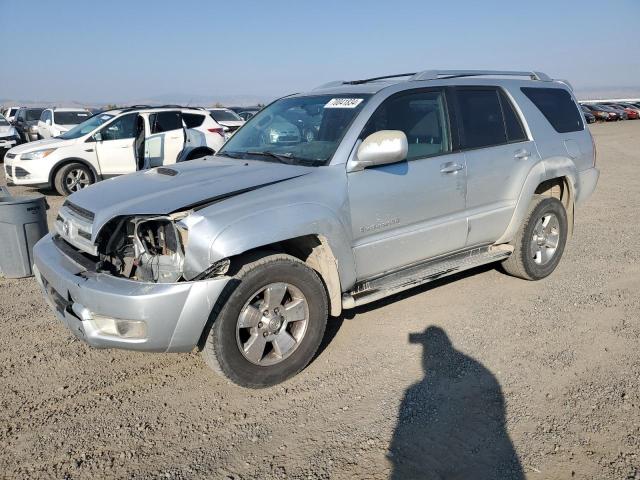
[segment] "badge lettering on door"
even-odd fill
[[[379,222],[371,225],[363,226],[359,229],[362,233],[380,230],[387,228],[393,225],[399,224],[399,218],[393,218],[383,222]]]

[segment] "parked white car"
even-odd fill
[[[6,151],[16,145],[19,139],[19,136],[16,130],[7,120],[1,113],[0,115],[0,158],[1,160]]]
[[[245,120],[232,110],[225,108],[211,108],[209,111],[214,120],[225,128],[226,136],[227,139],[234,134],[236,130],[242,126],[245,122]]]
[[[15,116],[20,107],[18,106],[9,106],[2,110],[1,114],[5,117],[7,121],[11,123],[15,120]]]
[[[17,146],[8,151],[5,156],[5,172],[7,181],[16,185],[27,185],[37,187],[53,187],[62,195],[68,195],[100,180],[149,168],[198,158],[215,153],[224,142],[222,127],[215,122],[206,111],[198,109],[171,107],[148,107],[144,106],[106,111],[91,117],[68,131],[56,137]]]
[[[92,115],[87,109],[67,108],[47,108],[42,113],[37,125],[38,133],[38,139],[44,139],[56,137],[88,119]]]

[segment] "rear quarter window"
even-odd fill
[[[191,113],[183,113],[182,116],[184,122],[187,128],[194,128],[198,127],[202,125],[205,119],[204,115],[195,114]]]
[[[535,105],[558,133],[566,133],[584,130],[582,119],[576,104],[569,93],[565,90],[560,88],[546,88],[522,87],[521,90]]]

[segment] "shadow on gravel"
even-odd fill
[[[429,326],[422,334],[410,334],[409,342],[423,344],[423,358],[424,378],[406,391],[400,408],[397,425],[390,445],[389,458],[393,465],[391,479],[461,479],[524,479],[521,464],[506,430],[504,400],[499,383],[490,371],[477,361],[454,348],[443,329]]]

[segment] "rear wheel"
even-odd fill
[[[74,162],[66,165],[59,169],[54,178],[54,186],[56,190],[60,195],[67,196],[88,186],[95,182],[91,170],[85,165],[78,162]]]
[[[259,388],[275,385],[297,374],[312,360],[324,335],[328,313],[328,304],[324,285],[316,273],[301,261],[289,255],[273,254],[245,264],[234,277],[235,286],[219,311],[213,311],[214,321],[203,349],[203,355],[208,365],[235,383],[244,387]]]
[[[539,280],[551,274],[557,266],[562,256],[566,242],[568,229],[566,210],[562,203],[556,198],[536,195],[530,205],[528,213],[514,241],[514,251],[502,264],[506,272],[514,276],[529,280]]]

